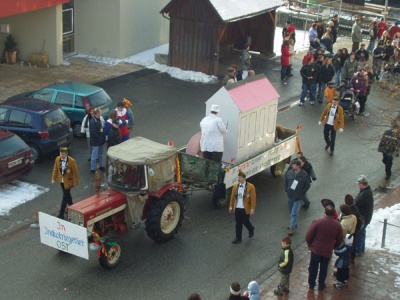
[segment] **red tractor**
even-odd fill
[[[183,187],[179,181],[179,162],[176,148],[158,143],[141,137],[136,137],[109,149],[107,153],[106,178],[109,189],[70,206],[67,210],[68,221],[75,224],[86,227],[88,231],[88,235],[93,237],[93,241],[97,246],[91,248],[97,250],[100,264],[107,269],[112,269],[120,262],[123,252],[123,245],[122,240],[119,236],[129,228],[139,227],[144,220],[148,236],[159,243],[167,242],[177,233],[183,219],[184,209],[181,192]]]

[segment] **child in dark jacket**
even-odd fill
[[[336,275],[337,281],[334,285],[335,288],[340,289],[347,287],[347,282],[349,278],[350,261],[352,249],[353,239],[353,234],[346,234],[344,240],[344,244],[334,251],[338,258],[335,263],[336,268],[337,266],[337,271]]]
[[[291,239],[288,237],[286,237],[281,240],[282,250],[284,251],[282,251],[278,265],[278,269],[281,274],[281,279],[277,289],[273,291],[275,295],[283,295],[283,292],[289,293],[290,278],[290,274],[292,270],[293,266],[294,258],[293,252],[291,248]]]

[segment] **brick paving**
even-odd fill
[[[337,281],[333,274],[333,269],[336,258],[333,254],[331,261],[326,282],[327,288],[322,291],[308,289],[308,267],[310,255],[306,242],[298,248],[294,250],[295,256],[295,263],[291,275],[290,292],[282,296],[278,296],[274,295],[273,291],[278,286],[280,278],[278,270],[269,270],[259,278],[261,294],[261,299],[288,299],[295,300],[299,299],[338,300],[348,300],[369,299],[373,300],[400,299],[400,255],[388,252],[384,250],[373,250],[367,248],[365,254],[361,257],[357,257],[354,264],[350,266],[350,277],[347,288],[339,290],[332,286]],[[390,186],[391,188],[384,191],[377,189],[374,194],[375,204],[373,209],[388,207],[400,202],[400,172],[395,172]],[[397,273],[393,271],[396,267]]]

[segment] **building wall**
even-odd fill
[[[10,33],[14,36],[17,43],[18,52],[17,55],[19,59],[24,60],[31,52],[37,52],[46,51],[49,56],[49,65],[58,65],[62,64],[62,5],[52,7],[33,11],[4,18],[0,18],[0,24],[9,24]],[[4,48],[4,40],[8,33],[0,33],[0,49],[2,54]]]
[[[83,54],[103,55],[109,57],[124,58],[151,48],[167,43],[169,38],[169,21],[162,17],[159,11],[170,1],[166,0],[154,0],[150,1],[134,0],[75,0],[74,8],[75,14],[75,52]]]
[[[169,3],[169,0],[153,0],[149,1],[137,0],[122,0],[121,3],[120,22],[121,32],[121,57],[125,57],[165,44],[169,42],[169,21],[160,14],[161,9]]]

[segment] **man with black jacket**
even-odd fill
[[[314,63],[314,59],[311,55],[307,60],[307,64],[302,67],[300,71],[300,73],[302,77],[302,90],[300,100],[300,106],[303,106],[307,92],[308,91],[310,91],[310,105],[314,105],[315,101],[316,85],[316,81],[318,78],[318,72],[319,72],[318,68]]]
[[[361,229],[357,234],[355,243],[356,251],[356,255],[358,256],[362,255],[365,251],[366,228],[370,223],[372,219],[374,202],[373,193],[371,188],[368,184],[368,178],[364,175],[360,175],[357,180],[360,190],[358,194],[355,199],[355,203],[358,208],[360,212],[361,218],[364,224],[364,225]]]
[[[101,113],[101,108],[95,108],[93,118],[91,119],[89,124],[90,136],[90,145],[92,146],[91,163],[91,173],[95,173],[98,162],[99,170],[104,171],[105,169],[103,165],[103,146],[105,142],[105,139],[103,130],[103,126],[100,119]]]
[[[383,157],[382,161],[385,165],[385,171],[386,175],[385,180],[389,180],[391,176],[392,172],[391,170],[393,162],[393,157],[398,157],[399,155],[400,139],[399,141],[398,134],[399,126],[396,124],[394,124],[391,129],[385,131],[381,139],[380,143],[378,147],[378,151],[382,153]]]
[[[284,187],[288,197],[288,203],[289,211],[291,215],[290,222],[288,229],[288,235],[291,236],[295,233],[294,232],[297,227],[297,222],[299,213],[303,198],[306,193],[310,187],[310,183],[309,176],[301,167],[301,163],[299,159],[294,159],[291,163],[292,169],[287,172],[285,176]]]

